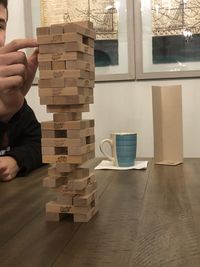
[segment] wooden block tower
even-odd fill
[[[88,160],[94,157],[95,144],[94,127],[94,120],[90,120],[82,119],[82,112],[89,112],[89,103],[93,103],[93,91],[95,75],[94,72],[94,45],[95,33],[92,23],[88,21],[71,23],[51,25],[50,27],[41,27],[37,28],[37,38],[39,46],[39,53],[38,57],[39,65],[39,87],[40,105],[47,105],[47,112],[53,113],[53,121],[42,122],[42,154],[44,163],[49,163],[48,176],[43,181],[43,186],[54,189],[56,196],[56,200],[49,201],[46,205],[46,216],[47,220],[58,221],[66,214],[73,214],[73,220],[76,222],[86,222],[90,220],[98,210],[97,203],[97,184],[94,175],[86,168],[82,168],[81,165]]]

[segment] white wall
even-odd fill
[[[7,29],[7,42],[11,41],[13,39],[24,38],[25,33],[24,16],[24,8],[23,1],[21,0],[8,0],[9,17]]]
[[[184,80],[151,81],[104,83],[96,84],[94,92],[95,98],[95,104],[91,106],[91,110],[89,114],[85,114],[86,117],[94,118],[96,123],[95,131],[96,133],[97,155],[100,155],[98,145],[101,139],[108,138],[111,132],[120,131],[133,131],[138,133],[138,156],[148,157],[153,156],[153,138],[151,85],[159,85],[182,84],[183,115],[184,149],[184,157],[200,157],[200,143],[199,139],[200,133],[200,120],[199,116],[200,112],[200,79],[188,79]],[[22,0],[10,0],[9,16],[8,39],[24,37],[24,26],[23,5]],[[41,106],[39,103],[38,92],[37,86],[33,86],[27,96],[28,102],[35,112],[40,121],[47,120],[52,118],[51,114],[46,114],[45,106]]]

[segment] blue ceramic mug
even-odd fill
[[[134,165],[135,163],[137,147],[137,134],[135,133],[112,133],[111,135],[111,139],[105,139],[101,141],[100,145],[100,149],[104,156],[111,160],[115,166],[124,167],[129,167]],[[112,156],[108,155],[104,150],[103,147],[105,143],[107,143],[111,146]]]

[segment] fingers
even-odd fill
[[[27,59],[25,53],[24,53],[20,51],[16,51],[18,52],[13,52],[5,54],[0,54],[0,93],[6,94],[11,92],[13,89],[17,88],[22,87],[25,81],[27,80],[28,70],[27,65],[28,67]]]
[[[28,59],[27,64],[27,78],[25,82],[23,87],[21,89],[22,94],[25,96],[29,90],[31,86],[35,76],[36,70],[37,72],[38,62],[37,58],[38,52],[39,52],[37,48],[36,48],[32,54]]]
[[[0,65],[10,65],[14,64],[23,63],[23,64],[28,61],[27,60],[25,53],[21,51],[16,51],[18,52],[13,52],[4,54],[0,54]]]
[[[3,178],[1,179],[0,177],[0,181],[3,182],[7,182],[11,181],[14,177],[5,177],[7,178]]]
[[[28,66],[30,66],[32,68],[33,67],[37,68],[38,64],[38,56],[39,50],[36,48],[28,59],[27,62],[28,62]]]
[[[31,48],[38,47],[37,41],[34,39],[17,39],[15,40],[14,40],[9,43],[0,49],[0,54],[13,52],[17,51],[21,49],[27,48]]]
[[[0,161],[0,180],[2,181],[6,181],[12,179],[12,178],[7,167],[2,163]]]
[[[12,92],[13,91],[22,87],[24,83],[24,80],[22,76],[18,75],[14,76],[6,77],[0,77],[0,94],[7,94]]]
[[[12,177],[9,173],[5,173],[3,176],[0,176],[0,181],[5,182],[7,182],[13,179],[15,177]]]
[[[0,65],[0,77],[18,76],[20,76],[25,80],[27,77],[27,72],[26,68],[24,64],[15,64],[13,65],[9,65],[2,68],[1,67]]]

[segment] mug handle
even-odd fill
[[[108,158],[108,159],[112,161],[115,159],[109,155],[105,152],[103,150],[103,146],[105,142],[106,144],[106,142],[110,144],[112,150],[113,148],[113,141],[110,139],[103,139],[100,144],[100,146],[99,144],[100,150],[104,156]]]

